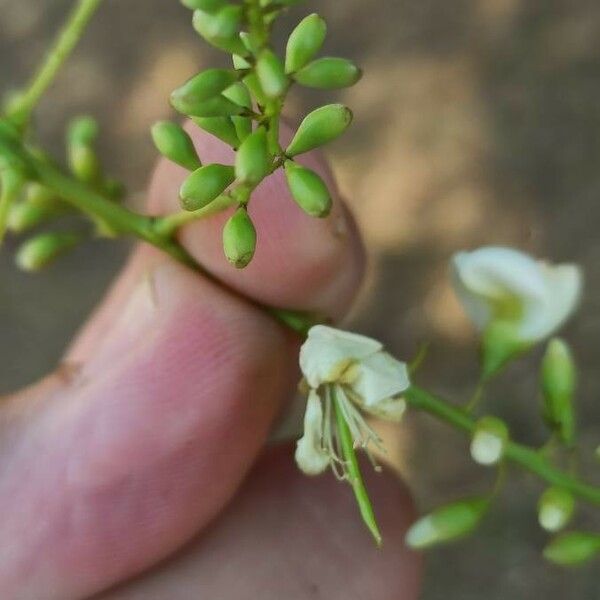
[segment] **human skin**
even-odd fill
[[[289,198],[281,171],[260,186],[249,208],[260,235],[255,260],[242,272],[230,267],[223,256],[219,237],[226,214],[192,224],[179,233],[181,242],[207,270],[238,292],[232,292],[189,270],[149,247],[137,248],[102,303],[74,341],[58,370],[37,384],[2,400],[0,407],[0,595],[3,600],[79,600],[93,597],[113,600],[262,599],[414,600],[419,592],[420,560],[403,546],[403,535],[414,515],[407,489],[392,473],[366,475],[384,536],[383,549],[376,549],[359,517],[349,488],[328,475],[309,479],[295,469],[292,445],[269,446],[266,442],[273,423],[284,409],[296,386],[298,340],[248,299],[269,304],[323,312],[338,321],[348,310],[363,275],[364,255],[357,230],[347,209],[337,197],[330,218],[319,221],[306,216]],[[186,172],[163,161],[154,172],[149,192],[149,210],[156,214],[178,209],[177,191]],[[231,150],[194,129],[193,137],[204,162],[231,162]],[[332,182],[323,161],[314,153],[300,160]]]

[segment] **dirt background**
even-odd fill
[[[311,2],[291,12],[279,28],[281,43],[297,17],[317,9],[331,24],[325,53],[350,56],[367,70],[361,85],[337,96],[355,110],[356,123],[348,135],[329,150],[333,166],[365,232],[372,258],[368,282],[352,326],[384,340],[396,355],[410,358],[421,341],[433,342],[419,380],[459,400],[466,397],[476,376],[476,342],[446,282],[448,257],[456,250],[484,243],[511,244],[546,257],[582,263],[588,288],[583,307],[565,333],[575,346],[582,371],[580,418],[584,455],[589,456],[600,438],[597,365],[600,334],[600,242],[600,3],[593,0],[347,0],[340,2]],[[67,115],[94,112],[103,124],[102,152],[106,165],[142,194],[155,155],[147,131],[152,121],[170,114],[164,98],[189,75],[222,57],[207,49],[189,27],[188,14],[175,0],[106,0],[103,10],[40,112],[39,126],[45,141],[58,152]],[[540,488],[536,482],[515,472],[493,515],[471,539],[430,554],[423,600],[498,600],[535,598],[581,600],[600,599],[598,564],[570,573],[547,566],[539,556],[546,539],[536,525],[534,507]],[[126,245],[99,243],[88,245],[36,278],[15,271],[8,250],[0,253],[0,391],[9,391],[35,379],[53,366],[71,335],[101,295],[129,249]],[[491,474],[468,463],[465,441],[424,417],[412,417],[393,436],[393,450],[423,509],[461,494],[489,487]],[[20,84],[37,62],[70,2],[66,0],[0,0],[0,92]],[[488,395],[489,408],[510,420],[515,437],[541,445],[545,432],[535,424],[538,401],[534,376],[539,356],[535,355],[513,367]],[[331,95],[296,90],[288,113],[296,117]],[[598,482],[600,467],[587,460],[588,476]],[[580,512],[580,527],[590,523],[585,509]]]

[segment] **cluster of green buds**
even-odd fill
[[[176,111],[191,119],[195,125],[229,145],[235,152],[234,164],[203,164],[187,132],[178,124],[168,121],[157,122],[152,131],[155,144],[160,154],[191,172],[180,188],[181,207],[200,216],[215,207],[233,207],[233,212],[223,229],[223,248],[227,260],[237,268],[246,267],[254,257],[257,241],[257,232],[249,212],[253,192],[266,177],[283,167],[291,196],[300,208],[311,217],[324,218],[330,213],[332,200],[327,186],[318,174],[298,162],[297,157],[313,149],[321,147],[341,135],[351,123],[353,113],[341,103],[322,106],[306,115],[291,142],[284,149],[280,144],[279,127],[286,96],[294,83],[313,88],[334,89],[350,86],[360,80],[360,70],[349,60],[332,57],[315,58],[324,43],[326,32],[326,22],[317,14],[308,15],[294,29],[288,39],[284,57],[279,57],[270,43],[270,30],[277,16],[295,2],[276,0],[247,0],[241,4],[220,0],[181,0],[186,7],[193,10],[193,27],[208,43],[232,56],[232,68],[209,68],[195,75],[171,94],[171,104]]]
[[[35,168],[31,167],[32,157],[39,164],[51,164],[50,158],[27,140],[26,131],[12,123],[7,117],[0,122],[0,184],[2,188],[2,198],[0,202],[0,240],[7,231],[16,235],[29,236],[20,244],[15,257],[16,263],[23,270],[36,271],[53,262],[56,258],[77,246],[83,240],[91,235],[110,236],[114,233],[98,216],[92,218],[93,227],[82,227],[81,215],[56,192],[39,182]],[[75,118],[68,125],[66,137],[66,161],[69,172],[75,181],[80,182],[115,202],[119,202],[124,195],[124,188],[120,183],[105,176],[95,147],[99,131],[97,122],[91,117],[84,116]],[[14,140],[14,151],[8,144]]]

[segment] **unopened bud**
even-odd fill
[[[192,120],[202,129],[220,139],[232,147],[235,148],[239,147],[240,141],[237,135],[236,129],[231,118],[232,117],[193,117]]]
[[[181,113],[192,116],[220,116],[224,114],[237,114],[242,111],[238,106],[221,96],[221,92],[234,83],[238,77],[235,70],[213,68],[205,70],[190,79],[172,93],[170,98],[172,106]],[[218,110],[218,114],[206,114],[209,112],[213,113]]]
[[[574,361],[568,345],[562,340],[554,337],[549,343],[542,362],[541,375],[541,383],[543,395],[543,415],[546,422],[551,429],[556,432],[564,443],[570,445],[574,442],[575,434],[575,420],[573,404],[573,398],[575,393],[577,376]]]
[[[284,93],[288,86],[289,82],[284,70],[284,66],[280,59],[271,50],[264,50],[260,55],[257,61],[256,70],[262,88],[265,94],[270,98],[275,98],[279,97]]]
[[[247,54],[246,48],[239,37],[239,29],[242,23],[243,11],[242,7],[238,5],[226,5],[215,11],[195,10],[193,18],[193,25],[197,32],[209,43],[219,49],[242,56]]]
[[[452,541],[468,534],[476,528],[488,509],[489,502],[486,498],[476,497],[458,501],[439,508],[428,515],[421,518],[411,526],[406,535],[406,544],[413,549],[423,549]]]
[[[544,550],[544,557],[551,562],[564,566],[573,566],[585,563],[595,557],[600,553],[600,535],[583,532],[570,532],[561,535],[553,540]]]
[[[186,8],[194,10],[202,10],[208,12],[214,12],[219,10],[223,8],[226,4],[226,0],[181,0],[181,2]]]
[[[184,129],[179,125],[170,121],[162,121],[156,123],[152,128],[152,134],[153,140],[159,152],[164,156],[173,162],[191,171],[196,170],[202,166],[190,137]]]
[[[508,428],[504,422],[496,417],[488,416],[482,418],[478,421],[471,441],[470,450],[471,455],[474,461],[482,465],[488,466],[496,464],[502,459],[509,437]]]
[[[180,197],[184,208],[190,211],[197,210],[204,207],[218,197],[235,179],[234,169],[230,166],[218,164],[211,164],[200,168],[189,175],[182,185],[180,191]]]
[[[301,123],[292,141],[286,150],[286,154],[291,157],[308,151],[321,146],[331,141],[341,135],[348,127],[352,120],[352,112],[345,106],[341,104],[329,104],[321,107],[308,114]]]
[[[541,527],[550,532],[555,532],[563,528],[569,522],[573,515],[575,507],[575,501],[571,493],[562,488],[556,487],[550,487],[544,491],[538,503],[538,519]]]
[[[305,66],[294,74],[294,80],[302,85],[308,87],[324,89],[336,89],[354,85],[361,78],[361,71],[353,62],[340,58],[326,57],[314,61]]]
[[[30,230],[40,224],[47,221],[53,217],[61,214],[65,210],[57,203],[39,203],[31,202],[26,200],[13,205],[10,210],[7,223],[7,228],[15,233],[23,233]]]
[[[288,185],[293,198],[300,207],[308,214],[315,217],[324,217],[328,215],[331,209],[332,201],[327,186],[323,181],[315,172],[288,159],[285,164],[285,172]]]
[[[46,233],[35,237],[25,242],[18,250],[16,254],[16,263],[22,270],[29,271],[36,271],[48,265],[58,257],[74,247],[81,239],[80,234],[68,233]]]
[[[87,183],[95,183],[99,181],[101,177],[101,168],[99,159],[94,149],[93,145],[98,135],[98,124],[92,117],[79,117],[72,120],[68,128],[67,135],[67,153],[69,168],[78,179]]]
[[[257,236],[255,228],[249,216],[245,207],[240,207],[232,217],[227,222],[223,231],[223,242],[224,252],[227,260],[237,268],[244,268],[249,264],[253,257],[255,251]]]
[[[263,127],[260,127],[243,141],[236,154],[235,169],[235,173],[238,180],[242,182],[257,185],[265,176],[269,174],[272,166],[272,160],[268,150],[267,136],[266,131]]]
[[[286,49],[285,68],[286,73],[293,73],[305,66],[316,54],[322,46],[325,39],[327,27],[324,19],[317,14],[313,13],[302,20],[292,32],[288,40]]]

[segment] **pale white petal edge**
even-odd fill
[[[329,463],[329,457],[322,447],[323,417],[322,403],[317,393],[311,389],[307,402],[306,410],[304,418],[304,435],[298,440],[295,455],[296,462],[299,468],[307,475],[317,475],[325,471]]]

